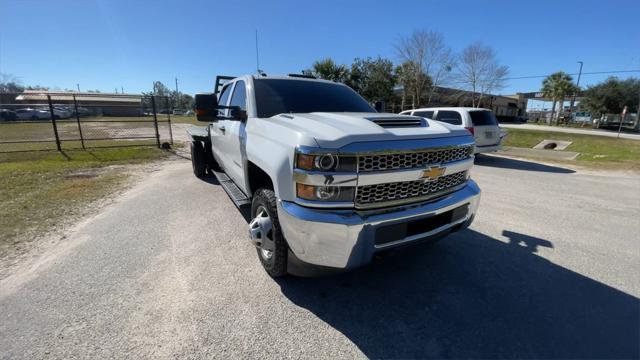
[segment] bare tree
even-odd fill
[[[0,92],[13,93],[21,92],[25,89],[20,83],[19,78],[10,74],[0,73]]]
[[[412,72],[404,74],[412,79],[412,83],[414,87],[415,107],[419,107],[424,94],[426,91],[427,103],[431,102],[438,86],[447,81],[455,59],[450,48],[446,46],[443,35],[439,32],[422,30],[416,30],[409,36],[401,37],[395,47],[399,58],[403,64],[411,64],[411,66],[404,65],[404,69]]]
[[[493,49],[478,42],[466,47],[463,51],[458,60],[456,65],[457,73],[457,79],[460,85],[467,90],[471,91],[472,107],[480,107],[483,97],[490,92],[504,88],[505,84],[505,79],[508,73],[508,67],[499,64]]]
[[[411,108],[416,108],[420,106],[420,101],[425,87],[429,87],[431,84],[430,78],[423,73],[420,69],[416,67],[414,63],[407,61],[396,67],[395,72],[399,83],[402,84],[403,89],[401,101],[401,109],[404,110],[407,108],[407,98],[411,101]]]

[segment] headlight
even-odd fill
[[[355,191],[354,187],[321,186],[316,186],[297,183],[296,186],[297,197],[307,200],[316,201],[345,202],[352,202],[354,199]]]
[[[340,156],[333,154],[325,154],[313,155],[301,153],[296,153],[295,167],[299,169],[312,171],[341,172],[355,172],[357,168],[356,157],[354,156]]]
[[[315,166],[321,170],[326,171],[330,171],[337,167],[338,163],[338,157],[334,155],[329,154],[325,154],[325,155],[316,156],[315,159]]]

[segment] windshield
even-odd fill
[[[470,111],[469,113],[472,120],[474,126],[497,125],[497,121],[495,117],[491,111]]]
[[[264,118],[283,113],[337,112],[375,112],[366,101],[350,88],[342,85],[316,81],[279,79],[255,79],[254,84],[258,117]]]

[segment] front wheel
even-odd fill
[[[252,203],[251,212],[252,220],[249,225],[250,233],[253,241],[256,245],[257,252],[260,262],[267,273],[272,277],[280,277],[287,274],[287,257],[288,247],[282,233],[277,214],[276,199],[274,191],[270,189],[261,188],[255,192]]]

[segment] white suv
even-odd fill
[[[501,130],[496,119],[491,110],[482,108],[462,107],[440,107],[438,108],[423,108],[403,111],[399,114],[418,116],[436,120],[463,127],[469,131],[474,135],[476,146],[475,153],[496,152],[500,147],[502,137]]]

